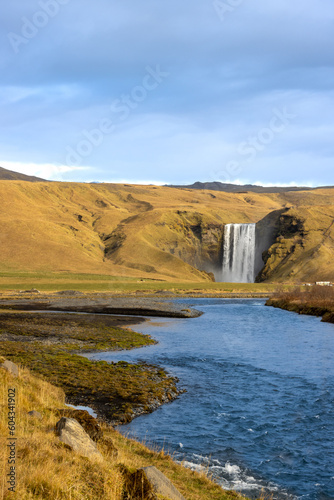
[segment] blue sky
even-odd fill
[[[135,0],[28,0],[15,0],[2,7],[0,62],[1,67],[0,166],[10,169],[55,180],[185,184],[200,181],[273,184],[333,185],[334,127],[334,0],[277,0],[270,2],[263,0]]]

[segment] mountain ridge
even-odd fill
[[[17,180],[31,182],[53,182],[51,181],[46,181],[45,179],[20,173],[0,167],[0,180]]]
[[[334,186],[319,186],[315,187],[297,186],[269,186],[267,187],[259,185],[251,184],[240,185],[228,183],[223,183],[219,181],[202,182],[197,181],[192,184],[186,185],[181,185],[167,184],[163,186],[166,187],[180,189],[207,190],[242,194],[250,192],[267,194],[281,193],[295,191],[311,191],[319,189],[334,189]],[[55,182],[50,180],[45,179],[20,173],[0,167],[0,180],[18,180],[30,182]],[[106,182],[93,181],[89,182],[82,182],[82,184],[117,184],[121,185],[124,183],[112,183]],[[56,181],[59,182],[68,182],[66,181]],[[77,184],[81,184],[79,181]]]
[[[166,185],[166,187],[185,189],[189,189],[206,190],[226,192],[237,193],[251,192],[262,193],[278,193],[294,191],[311,191],[317,189],[329,189],[334,188],[334,186],[305,187],[303,186],[272,186],[266,187],[259,185],[248,184],[244,185],[240,185],[228,183],[223,183],[219,181],[204,182],[197,181],[192,184],[188,185]]]

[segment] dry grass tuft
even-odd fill
[[[323,305],[330,306],[334,306],[334,286],[328,286],[314,285],[312,286],[297,286],[289,290],[278,289],[274,295],[274,298],[285,299],[291,301],[297,301],[301,303],[311,303],[319,306]]]
[[[305,314],[317,316],[322,316],[322,321],[334,323],[334,287],[314,285],[309,287],[295,287],[294,289],[285,291],[279,290],[274,294],[272,298],[268,300],[266,304],[302,314]]]

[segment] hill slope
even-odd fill
[[[44,179],[33,176],[26,175],[0,167],[0,180],[19,180],[31,182],[37,182],[44,181]]]
[[[331,264],[334,256],[331,223],[334,216],[334,190],[330,189],[309,191],[265,194],[251,193],[230,193],[171,188],[167,187],[106,184],[89,184],[48,182],[32,183],[16,181],[0,181],[1,210],[0,215],[0,270],[65,271],[159,279],[170,281],[201,281],[211,279],[203,270],[213,271],[220,266],[222,234],[226,223],[242,223],[263,221],[259,225],[263,233],[272,228],[270,245],[275,244],[267,255],[267,263],[262,280],[318,278],[321,270],[327,279],[334,279],[334,271]],[[288,218],[283,225],[279,218],[290,211],[298,218],[298,214],[304,217],[304,228],[298,237],[304,242],[292,249],[289,231],[283,236]],[[275,248],[284,248],[281,256],[272,257]],[[327,238],[324,245],[322,237],[326,232]],[[307,239],[307,252],[302,249]]]
[[[258,185],[253,185],[249,184],[245,185],[239,185],[219,182],[219,181],[212,182],[196,182],[190,185],[172,185],[168,187],[178,188],[199,189],[211,190],[216,191],[231,192],[238,193],[248,191],[246,192],[267,193],[281,193],[291,191],[305,191],[312,190],[318,188],[312,188],[296,186],[291,186],[287,187],[281,186],[275,186],[265,187]]]

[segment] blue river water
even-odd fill
[[[193,319],[154,319],[134,329],[151,334],[159,343],[153,346],[115,353],[106,353],[89,356],[96,359],[136,361],[140,360],[161,365],[180,380],[179,385],[188,391],[173,402],[163,406],[153,413],[139,417],[119,430],[124,433],[169,451],[175,458],[194,470],[206,470],[226,489],[234,489],[252,498],[257,498],[261,491],[273,495],[273,499],[334,500],[334,325],[320,322],[319,318],[301,315],[265,306],[265,300],[253,299],[179,299],[205,313],[201,317]]]

